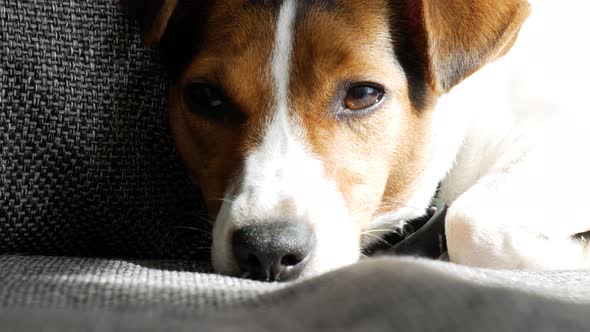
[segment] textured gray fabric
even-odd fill
[[[258,283],[246,280],[226,278],[213,274],[198,274],[209,270],[206,264],[199,264],[186,261],[172,262],[130,261],[32,256],[0,256],[0,307],[9,308],[20,307],[24,308],[31,307],[62,309],[86,309],[135,310],[155,308],[181,309],[198,311],[238,302],[239,297],[251,298],[266,288],[253,286]]]
[[[141,261],[133,262],[106,260],[11,256],[0,257],[0,331],[38,331],[41,327],[46,331],[158,331],[170,329],[177,331],[201,330],[206,331],[229,330],[254,331],[390,331],[395,328],[407,331],[491,331],[514,330],[547,331],[581,331],[590,329],[587,316],[590,311],[590,272],[561,272],[545,273],[505,272],[472,269],[442,262],[408,259],[372,259],[348,268],[309,280],[286,284],[268,284],[198,273],[207,269],[194,263]]]
[[[168,128],[166,106],[166,80],[158,63],[156,53],[140,46],[138,30],[126,18],[117,0],[76,0],[68,1],[34,0],[0,0],[0,252],[23,252],[49,254],[115,256],[154,258],[159,257],[195,257],[202,253],[198,248],[208,248],[207,233],[176,228],[176,224],[206,229],[207,223],[200,222],[201,204],[175,152]]]

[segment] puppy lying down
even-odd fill
[[[171,127],[181,155],[195,183],[202,189],[213,224],[212,261],[217,272],[262,280],[281,281],[314,275],[357,262],[363,250],[422,215],[436,195],[450,206],[445,221],[449,258],[456,263],[495,268],[536,269],[574,269],[590,267],[589,246],[583,235],[590,231],[590,220],[579,210],[586,205],[586,188],[590,188],[589,162],[582,150],[589,136],[578,101],[587,92],[570,79],[583,76],[579,64],[586,62],[577,50],[560,58],[550,58],[553,53],[566,54],[575,44],[565,43],[574,32],[575,16],[586,19],[568,6],[539,1],[540,11],[524,24],[532,9],[526,0],[373,0],[214,0],[128,0],[123,2],[129,12],[140,21],[145,45],[158,44],[171,79],[169,98]],[[570,8],[562,25],[552,23],[562,7]],[[514,53],[502,59],[515,44]]]

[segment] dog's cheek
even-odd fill
[[[340,147],[341,151],[337,153],[337,158],[333,162],[333,166],[336,170],[338,181],[341,185],[341,190],[346,198],[352,221],[363,227],[371,221],[379,207],[389,179],[397,152],[397,144],[400,140],[400,111],[396,101],[391,101],[379,113],[359,124],[355,130],[351,130],[347,126],[340,127],[337,134],[339,138],[336,142],[346,139],[348,146]],[[338,150],[336,144],[333,149]],[[357,129],[363,127],[362,131]]]
[[[235,137],[239,131],[234,128],[227,128],[203,119],[189,112],[184,108],[177,88],[172,88],[170,94],[170,123],[173,136],[179,154],[183,161],[192,180],[201,191],[209,212],[209,216],[214,219],[220,208],[222,198],[231,179],[231,175],[235,173],[240,164],[238,159],[237,152],[238,147],[231,143],[236,141]]]
[[[199,186],[208,209],[209,216],[213,221],[216,218],[228,188],[237,172],[239,162],[234,154],[228,153],[226,149],[219,147],[219,153],[215,154],[211,154],[201,155],[202,161],[202,168],[191,171],[198,180],[197,186]]]

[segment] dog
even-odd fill
[[[374,1],[344,0],[149,0],[143,1],[123,0],[128,12],[140,22],[145,46],[158,44],[172,83],[169,92],[170,123],[179,152],[195,184],[200,187],[213,223],[212,262],[216,272],[259,280],[282,281],[313,276],[358,262],[363,249],[381,240],[384,235],[403,227],[407,221],[423,216],[436,193],[449,205],[445,226],[450,260],[458,264],[501,269],[578,269],[590,267],[590,250],[584,236],[590,234],[590,220],[581,209],[585,204],[585,189],[590,187],[589,163],[577,147],[588,135],[578,114],[547,103],[530,106],[530,100],[544,100],[518,95],[509,101],[504,95],[517,94],[514,71],[505,81],[495,66],[503,66],[520,33],[534,37],[535,29],[526,30],[532,6],[525,0],[378,0]],[[564,85],[569,82],[544,82],[541,74],[552,69],[541,68],[535,87]],[[519,59],[533,61],[528,54]]]

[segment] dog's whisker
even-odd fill
[[[187,226],[174,226],[174,228],[179,229],[194,231],[199,232],[210,235],[212,235],[212,233],[211,232],[206,230],[193,227]]]
[[[211,224],[215,223],[211,220],[205,217],[201,216],[197,217],[202,221],[204,221],[210,224]]]
[[[227,197],[223,197],[221,198],[212,198],[207,200],[210,201],[218,201],[230,203],[234,203],[235,201],[235,199],[225,198]]]
[[[395,220],[391,221],[378,221],[380,222],[376,224],[379,226],[386,227],[394,227],[392,228],[399,227],[397,228],[404,226],[402,225],[406,224],[406,220]]]
[[[211,248],[209,247],[194,247],[190,249],[193,249],[205,252],[211,252]]]
[[[388,210],[395,210],[401,207],[404,208],[408,208],[417,211],[421,212],[426,211],[426,208],[421,208],[401,203],[393,201],[388,201],[380,208]],[[353,218],[361,216],[364,214],[370,213],[374,214],[376,210],[372,207],[365,206],[358,209],[354,210],[350,212],[350,216]]]
[[[205,222],[211,225],[214,223],[214,222],[207,218],[203,217],[198,217],[198,220],[201,221]]]
[[[373,234],[363,234],[365,235],[373,238],[377,240],[377,241],[387,245],[391,245],[390,243],[385,240],[381,237],[377,236]]]
[[[378,229],[361,232],[361,235],[370,234],[381,233],[385,232],[389,233],[395,231],[395,228],[390,228],[392,229]]]
[[[424,211],[428,208],[426,207],[422,207],[422,208],[414,206],[409,205],[402,203],[394,201],[387,201],[389,202],[385,202],[384,206],[389,208],[391,204],[392,205],[396,207],[403,207],[413,209],[419,211]]]

